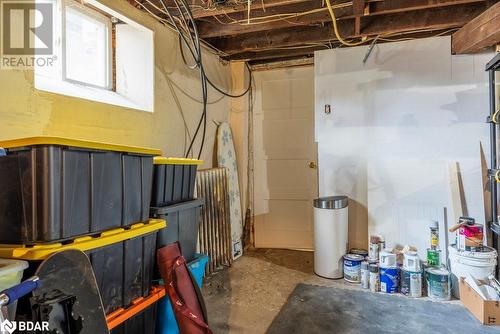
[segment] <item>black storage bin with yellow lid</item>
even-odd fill
[[[128,307],[135,300],[149,294],[153,279],[156,261],[156,248],[157,233],[166,227],[166,221],[159,219],[151,219],[147,222],[135,224],[127,228],[120,228],[104,232],[98,235],[80,237],[64,243],[40,244],[31,246],[21,245],[0,245],[0,258],[20,259],[29,261],[29,268],[25,270],[23,274],[25,278],[32,276],[41,262],[52,254],[68,249],[78,249],[85,252],[89,256],[102,299],[105,313],[108,314],[118,309]],[[20,313],[29,313],[28,309],[20,302]]]
[[[158,303],[156,302],[145,309],[141,312],[137,314],[110,331],[111,334],[155,334],[156,326],[156,319],[157,313]]]
[[[105,312],[107,314],[117,309],[128,306],[136,299],[148,295],[152,283],[156,260],[156,241],[157,237],[156,233],[150,233],[143,236],[130,239],[111,245],[87,252],[93,267],[101,295]]]
[[[128,225],[148,220],[152,181],[153,157],[162,153],[158,150],[54,137],[33,137],[0,142],[0,148],[6,149],[6,155],[0,157],[0,243],[34,243],[66,240],[78,236]]]
[[[157,321],[158,301],[166,297],[165,287],[154,286],[148,296],[141,299],[136,300],[133,305],[125,309],[121,309],[107,316],[108,327],[111,334],[134,334],[138,333],[145,334],[155,334],[156,325]]]
[[[163,207],[191,200],[194,198],[194,191],[197,168],[204,161],[194,159],[176,158],[154,157],[153,188],[151,202],[151,207]]]
[[[161,248],[172,243],[179,242],[181,251],[183,256],[187,262],[194,260],[197,247],[198,237],[198,232],[201,216],[201,211],[205,202],[203,198],[199,198],[185,202],[165,207],[151,207],[151,217],[163,219],[168,221],[168,227],[159,231],[157,238],[157,248]]]

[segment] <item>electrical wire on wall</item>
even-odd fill
[[[197,157],[201,157],[206,138],[207,122],[208,88],[210,86],[218,92],[226,96],[233,98],[241,97],[248,93],[252,86],[252,79],[250,68],[247,63],[247,68],[250,74],[249,86],[241,94],[231,94],[222,90],[213,83],[207,76],[204,65],[202,56],[201,41],[198,32],[197,26],[189,6],[185,0],[173,0],[177,15],[173,15],[170,8],[166,5],[165,0],[159,0],[168,18],[169,23],[173,26],[179,36],[180,48],[184,62],[189,68],[194,69],[198,68],[200,75],[202,98],[202,113],[197,125],[189,146],[185,154],[186,158],[190,156],[197,138],[201,131],[201,142]],[[186,48],[194,63],[188,64],[183,50]]]
[[[254,188],[254,136],[253,138],[254,130],[253,122],[254,120],[254,93],[253,85],[248,94],[248,116],[247,120],[248,124],[247,133],[248,131],[247,154],[248,157],[247,162],[247,176],[246,203],[246,208],[242,238],[243,242],[243,246],[245,250],[254,245],[254,239],[253,241],[254,231],[254,195],[255,197]],[[252,71],[249,76],[253,77]],[[255,83],[255,80],[251,81]]]

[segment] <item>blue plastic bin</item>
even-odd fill
[[[175,317],[168,295],[166,297],[159,300],[158,305],[156,333],[159,334],[179,334],[179,331]],[[188,264],[188,268],[189,268],[197,284],[200,288],[202,287],[203,279],[205,275],[205,268],[208,262],[209,258],[207,255],[201,254],[195,254],[195,259]]]

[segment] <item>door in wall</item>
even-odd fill
[[[256,72],[256,98],[254,106],[254,145],[255,223],[254,228],[255,246],[261,248],[313,249],[313,216],[312,203],[318,192],[317,148],[314,138],[314,68],[307,67]]]

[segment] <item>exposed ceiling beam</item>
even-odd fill
[[[456,54],[475,53],[499,43],[500,43],[500,2],[498,2],[464,26],[452,36],[452,53]]]
[[[247,12],[248,8],[247,4],[240,4],[218,5],[215,9],[209,10],[193,9],[193,14],[195,18],[199,18],[217,15],[222,15],[241,12]],[[265,12],[268,8],[287,6],[300,3],[308,2],[311,0],[266,0],[264,1],[252,1],[250,8],[251,11],[258,11]]]
[[[395,12],[403,10],[407,7],[417,7],[426,8],[431,3],[437,6],[445,5],[444,6],[462,3],[468,3],[482,1],[486,0],[406,0],[402,1],[386,0],[365,0],[365,3],[369,4],[375,11],[380,10],[388,11],[391,10]],[[200,0],[188,0],[192,7],[193,14],[195,18],[199,18],[236,13],[247,12],[248,8],[246,4],[219,5],[209,10],[200,9],[201,6],[205,7],[206,5]],[[277,7],[287,7],[291,5],[311,2],[311,0],[266,0],[262,1],[253,1],[251,6],[252,16],[261,13],[265,14],[269,9]],[[347,2],[350,0],[336,0],[331,3],[340,3]]]
[[[257,52],[251,51],[246,52],[238,54],[227,59],[232,60],[247,60],[251,59],[253,61],[274,59],[278,59],[286,57],[301,56],[312,56],[315,51],[324,49],[325,50],[329,48],[322,46],[310,46],[312,47],[294,49],[278,50],[270,50]]]
[[[208,5],[211,1],[193,0],[187,0],[187,2],[190,6],[195,19],[200,18],[221,15],[243,12],[247,12],[248,8],[246,3],[227,2],[226,4]],[[291,5],[310,2],[312,0],[265,0],[264,2],[260,1],[252,1],[250,8],[251,11],[264,12],[271,8]],[[171,7],[171,9],[175,9],[174,1],[166,0],[165,2],[167,6]],[[151,0],[157,7],[161,8],[160,0]],[[147,1],[143,0],[138,0],[138,1],[147,5]],[[158,14],[158,11],[153,11],[157,14]]]
[[[278,60],[272,61],[266,60],[262,60],[251,62],[250,63],[251,68],[253,72],[257,71],[272,70],[270,69],[295,67],[308,66],[314,65],[314,58],[306,56],[296,56],[292,57],[285,57]]]
[[[249,60],[253,63],[268,62],[274,59],[284,59],[290,57],[312,56],[314,51],[327,50],[326,44],[325,46],[318,45],[307,48],[300,48],[288,50],[286,48],[280,49],[270,49],[262,51],[249,51],[233,55],[225,58],[228,60],[234,60],[238,61],[245,60]],[[413,33],[405,34],[405,37],[410,38],[422,38],[434,36],[440,33],[444,33],[448,30],[435,30],[437,31],[432,31]],[[376,43],[381,44],[391,42],[388,40],[380,40]],[[337,41],[333,46],[334,48],[341,46]]]
[[[373,36],[381,35],[390,36],[420,30],[443,30],[461,27],[483,11],[485,6],[471,6],[469,7],[455,7],[436,9],[432,11],[416,11],[389,15],[371,19],[362,30],[362,35]],[[289,29],[282,29],[260,33],[243,34],[239,36],[208,40],[211,44],[228,54],[233,54],[256,50],[265,50],[270,48],[285,47],[321,42],[336,41],[336,37],[333,31],[331,23],[327,22],[324,26],[304,27],[296,27],[292,34]],[[353,23],[349,24],[347,22],[339,25],[340,34],[344,38],[359,38],[360,36],[355,34]]]
[[[243,20],[247,16],[240,15],[229,18],[223,16],[217,19],[213,18],[206,18],[198,22],[198,30],[202,38],[209,38],[229,36],[283,28],[319,24],[332,20],[325,6],[322,11],[277,21],[267,23],[257,24],[231,23],[231,20]],[[400,13],[412,11],[418,11],[443,8],[450,9],[457,7],[462,6],[463,10],[467,10],[471,7],[486,2],[485,0],[408,0],[404,1],[394,1],[374,2],[368,5],[368,14],[354,12],[352,6],[341,8],[335,10],[336,15],[339,20],[353,19],[357,21],[361,31],[361,20],[366,17]],[[302,5],[302,7],[311,6],[316,6],[309,9],[305,8],[302,10],[291,8],[285,10],[281,9],[283,14],[289,13],[302,12],[306,10],[317,9],[322,8],[320,3],[312,1]],[[259,17],[277,14],[272,13],[256,15],[251,17]],[[221,25],[220,21],[228,23]]]

